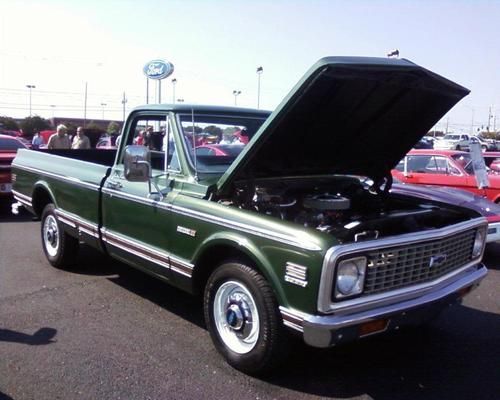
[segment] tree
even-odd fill
[[[120,125],[116,122],[115,121],[111,121],[108,126],[107,129],[107,133],[110,135],[119,135],[120,131]]]
[[[0,128],[2,129],[9,130],[13,130],[17,131],[19,130],[19,126],[17,122],[12,118],[10,117],[9,117],[4,116],[0,117]]]
[[[31,117],[26,117],[21,123],[21,128],[23,132],[24,136],[31,137],[35,132],[39,132],[45,130],[50,129],[50,122],[47,120],[38,116]]]

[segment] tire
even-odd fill
[[[76,256],[78,252],[79,244],[78,239],[71,236],[66,233],[57,218],[55,212],[55,206],[51,203],[44,208],[42,213],[41,224],[41,232],[42,246],[47,259],[52,266],[63,269],[70,269],[74,264]]]
[[[252,375],[260,375],[274,369],[284,360],[288,347],[288,336],[283,326],[277,303],[271,287],[267,281],[256,270],[238,262],[228,262],[219,266],[211,275],[205,288],[204,299],[204,311],[206,324],[215,347],[231,366],[245,373]]]
[[[457,145],[456,148],[457,151],[461,151],[461,146],[459,145]]]

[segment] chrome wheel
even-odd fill
[[[214,321],[218,332],[225,345],[231,350],[239,354],[245,354],[251,351],[255,346],[258,340],[260,327],[258,310],[256,306],[255,301],[248,289],[241,283],[234,281],[229,281],[222,284],[218,289],[214,297],[213,308]]]
[[[43,240],[44,246],[48,254],[54,258],[57,254],[59,249],[60,239],[59,231],[57,221],[53,215],[48,215],[45,219],[43,225]]]

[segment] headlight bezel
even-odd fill
[[[473,247],[471,255],[471,259],[474,260],[480,258],[483,254],[485,248],[487,237],[487,226],[483,226],[477,228],[474,240]]]
[[[334,284],[334,300],[343,300],[347,298],[351,298],[363,294],[364,282],[366,275],[367,261],[367,257],[363,256],[358,256],[356,257],[346,258],[339,260],[335,267]],[[343,273],[343,271],[348,272],[347,269],[353,267],[357,271],[357,275],[354,281],[349,283],[348,273]],[[345,290],[346,286],[351,286],[351,290]],[[340,286],[345,285],[343,290]],[[347,277],[346,278],[342,280],[343,277]]]

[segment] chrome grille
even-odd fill
[[[366,255],[368,263],[365,280],[364,295],[379,293],[421,283],[429,282],[447,274],[471,261],[473,246],[476,230],[468,230],[442,239],[369,251]]]

